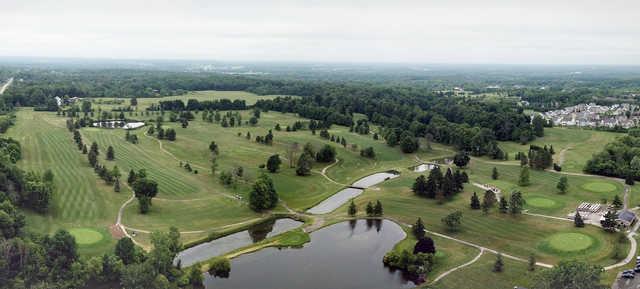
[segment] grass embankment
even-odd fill
[[[301,229],[295,229],[290,231],[289,231],[245,247],[226,253],[225,255],[216,257],[211,259],[223,257],[231,259],[246,254],[252,253],[268,247],[282,248],[301,247],[310,241],[310,236]],[[209,270],[208,260],[201,263],[202,265],[202,271],[205,272]]]

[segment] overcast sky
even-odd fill
[[[388,62],[427,63],[569,64],[640,64],[640,0],[426,0],[413,1],[391,0],[324,0],[312,1],[230,0],[226,1],[208,0],[147,0],[0,0],[0,56],[26,56],[116,58],[198,59],[233,61]]]

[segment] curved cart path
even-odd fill
[[[484,252],[484,249],[480,249],[480,251],[477,256],[468,262],[453,268],[445,272],[444,272],[430,282],[430,284],[434,284],[448,275],[458,270],[468,266],[474,263],[478,260],[480,259]]]

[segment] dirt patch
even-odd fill
[[[115,239],[120,239],[124,237],[125,235],[126,234],[122,231],[121,227],[116,224],[114,224],[109,227],[109,229],[111,236]]]

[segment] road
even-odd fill
[[[0,88],[0,95],[4,93],[4,92],[12,83],[14,79],[13,77],[11,78],[1,87]]]

